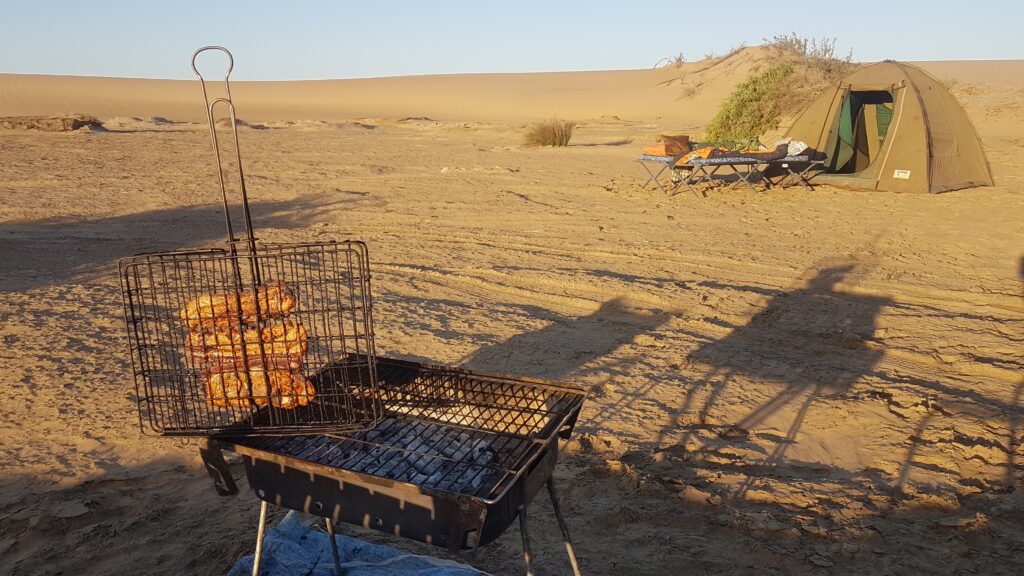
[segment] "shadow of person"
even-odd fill
[[[551,324],[538,330],[517,334],[500,343],[481,347],[467,358],[464,363],[467,368],[493,372],[508,373],[556,380],[565,378],[592,361],[608,355],[621,345],[631,342],[636,336],[653,330],[667,321],[669,315],[661,313],[650,314],[631,309],[625,298],[618,297],[605,302],[592,314],[576,318],[554,316]]]
[[[692,410],[697,390],[711,386],[699,409],[693,428],[708,427],[709,415],[739,376],[773,390],[768,399],[737,421],[731,423],[718,432],[722,438],[743,438],[755,427],[796,400],[802,399],[784,438],[769,457],[769,462],[781,459],[787,447],[792,444],[811,406],[820,396],[842,394],[861,378],[872,371],[883,355],[883,350],[870,344],[880,311],[893,303],[890,299],[838,291],[835,287],[856,269],[855,263],[821,269],[801,288],[776,295],[750,321],[719,340],[703,345],[691,354],[690,358],[709,367],[704,381],[689,390],[677,415],[672,418],[661,435],[659,442],[676,426],[676,417]],[[737,395],[746,398],[760,391],[747,389],[737,389]],[[685,432],[683,439],[684,444],[690,432]]]

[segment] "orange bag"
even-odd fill
[[[655,145],[649,146],[644,147],[643,152],[644,155],[657,156],[667,156],[666,151],[666,146],[663,144],[659,144]]]

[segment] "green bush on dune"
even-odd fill
[[[786,80],[793,72],[793,68],[787,63],[776,63],[761,73],[738,85],[725,101],[716,115],[706,129],[706,139],[710,141],[740,140],[753,140],[768,131],[778,128],[780,113],[779,103],[787,85]]]

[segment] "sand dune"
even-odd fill
[[[241,117],[254,120],[289,120],[316,119],[334,121],[362,117],[424,116],[440,120],[479,120],[496,121],[523,120],[556,115],[589,118],[611,115],[629,119],[653,119],[667,114],[674,118],[701,121],[707,112],[683,109],[674,90],[657,89],[659,84],[671,78],[673,72],[658,70],[532,74],[490,74],[292,82],[233,82],[233,91]],[[151,80],[16,75],[0,75],[0,115],[39,115],[86,111],[99,117],[164,115],[177,120],[199,121],[205,118],[197,85],[194,81]]]
[[[1024,574],[1024,408],[1024,295],[1022,117],[1019,63],[927,63],[935,74],[963,75],[954,89],[978,125],[998,185],[935,196],[853,192],[830,188],[714,192],[704,200],[645,189],[636,153],[663,131],[701,128],[730,88],[767,60],[754,49],[718,65],[696,63],[668,70],[520,75],[483,75],[289,83],[240,83],[234,95],[243,118],[267,128],[240,132],[256,231],[265,242],[359,237],[370,244],[379,353],[581,383],[592,394],[555,473],[585,575],[738,574]],[[218,574],[254,547],[257,500],[246,488],[238,498],[219,498],[198,461],[196,444],[144,436],[139,432],[115,263],[137,252],[218,245],[224,233],[198,87],[192,82],[0,75],[0,116],[83,112],[101,117],[109,131],[58,133],[0,129],[0,384],[0,574]],[[538,574],[561,574],[566,568],[557,528],[542,497],[530,509]],[[566,149],[521,148],[524,121],[553,114],[585,120]],[[482,550],[473,564],[498,575],[522,573],[517,528]],[[351,535],[442,556],[440,549],[345,526]],[[687,98],[680,73],[701,88]]]
[[[240,117],[252,121],[317,119],[331,122],[363,117],[386,118],[425,116],[438,120],[521,121],[554,116],[585,120],[613,117],[633,121],[669,121],[683,125],[706,124],[725,95],[752,72],[778,57],[766,48],[746,48],[733,57],[721,62],[695,62],[676,67],[647,70],[518,74],[471,74],[289,82],[233,82]],[[188,81],[0,74],[0,116],[41,115],[84,113],[104,119],[117,116],[163,116],[173,120],[198,122],[205,119],[198,84]],[[1003,85],[1015,88],[1024,87],[1024,61],[998,62],[928,62],[921,65],[941,79],[954,79],[966,83]],[[696,94],[685,94],[685,87],[700,86]]]

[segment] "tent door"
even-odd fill
[[[834,142],[829,147],[828,166],[833,172],[851,174],[866,170],[878,155],[887,134],[893,115],[893,92],[880,90],[864,91],[851,90],[846,94],[841,107]]]

